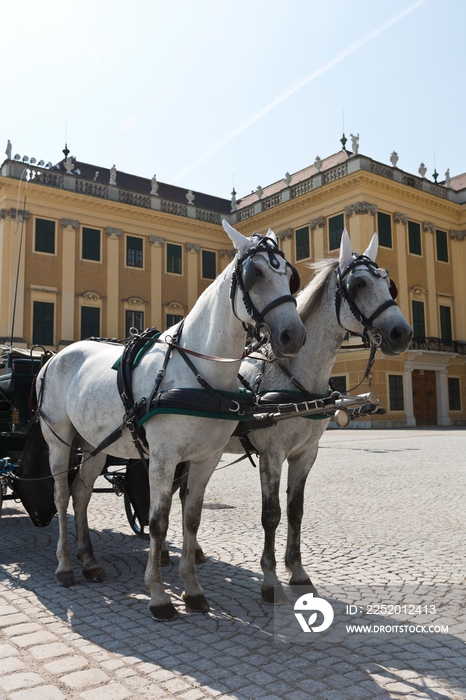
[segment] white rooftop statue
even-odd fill
[[[390,161],[393,167],[396,167],[399,157],[396,151],[391,152]]]
[[[157,181],[155,173],[153,177],[151,180],[151,189],[150,194],[153,195],[157,195],[159,185]]]
[[[449,167],[445,173],[445,185],[446,187],[450,187],[451,180],[450,171],[450,170]]]
[[[116,179],[117,175],[117,170],[115,164],[114,164],[110,170],[110,177],[109,184],[112,185],[116,185],[117,183]]]
[[[418,170],[419,174],[424,178],[426,174],[427,170],[427,168],[423,162],[422,161]]]
[[[323,162],[319,156],[317,155],[315,159],[314,165],[318,173],[319,172],[320,172],[322,166],[322,162]]]
[[[12,145],[9,139],[8,139],[6,148],[5,153],[7,156],[8,160],[12,159],[11,158],[12,150]]]
[[[359,133],[356,135],[350,134],[350,135],[352,142],[352,149],[353,155],[358,155],[359,145]]]

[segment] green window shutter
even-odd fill
[[[444,262],[449,262],[448,251],[447,233],[445,231],[437,230],[436,233],[436,244],[437,260]]]
[[[166,327],[167,329],[179,323],[183,318],[183,316],[179,315],[171,314],[167,314],[166,317]]]
[[[425,326],[424,303],[412,300],[413,334],[414,338],[424,339],[426,337]]]
[[[344,216],[345,215],[341,214],[336,216],[328,218],[329,240],[329,250],[334,250],[340,247],[342,233],[344,229]]]
[[[400,411],[404,410],[403,382],[403,377],[400,375],[389,375],[389,392],[390,410],[395,411]]]
[[[454,411],[460,411],[461,409],[460,378],[453,378],[449,377],[448,380],[449,409],[449,410]]]
[[[408,230],[409,248],[409,252],[418,255],[422,255],[421,238],[421,233],[420,224],[412,221],[408,221]]]
[[[101,253],[100,249],[101,243],[101,234],[100,230],[84,227],[82,228],[82,259],[85,259],[95,261],[100,261],[101,257]]]
[[[130,236],[127,236],[126,240],[127,250],[126,262],[127,266],[134,267],[143,268],[143,239]]]
[[[300,260],[305,259],[310,257],[310,248],[309,231],[309,227],[307,226],[296,230],[295,233],[296,257],[296,260]]]
[[[449,344],[452,342],[452,331],[451,314],[451,310],[449,306],[440,305],[440,321],[441,339],[444,343]]]
[[[100,308],[96,307],[89,307],[81,306],[81,339],[100,336]]]
[[[33,344],[44,345],[50,346],[54,345],[54,303],[35,301],[33,303],[33,336],[32,340]]]
[[[378,228],[379,244],[385,247],[392,248],[392,235],[391,220],[391,216],[387,214],[382,212],[378,212],[377,216],[378,220]]]
[[[216,252],[210,251],[202,250],[202,278],[207,279],[212,279],[212,280],[216,278]]]
[[[167,272],[172,273],[178,274],[182,274],[182,250],[181,246],[174,244],[167,243]]]
[[[35,222],[35,251],[55,254],[55,222],[50,220],[36,219]]]

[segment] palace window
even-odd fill
[[[460,411],[461,409],[460,378],[449,377],[448,382],[449,410],[454,411]]]
[[[329,250],[334,250],[340,247],[342,233],[344,229],[344,217],[343,213],[333,217],[328,218],[329,242]]]
[[[425,303],[413,300],[412,303],[413,333],[413,337],[418,339],[422,339],[426,338],[425,323],[424,304]]]
[[[82,259],[100,262],[101,258],[101,231],[99,230],[86,227],[82,227]]]
[[[389,375],[389,391],[390,411],[404,411],[403,381],[403,375]]]
[[[382,212],[378,212],[377,216],[378,222],[378,230],[379,244],[385,247],[392,248],[392,237],[391,220],[391,216],[387,214]]]
[[[409,252],[416,255],[422,255],[421,240],[421,233],[420,224],[412,221],[408,221],[408,232],[409,248]]]
[[[53,221],[36,218],[35,223],[35,251],[44,253],[55,254],[55,222]]]
[[[81,306],[81,339],[100,336],[100,307],[91,307]]]
[[[166,327],[167,329],[179,323],[183,318],[183,316],[174,314],[166,314]]]
[[[202,250],[202,279],[210,279],[212,280],[216,278],[216,253],[212,251]]]
[[[344,394],[347,390],[347,382],[346,375],[342,375],[338,376],[330,376],[331,387],[333,391],[334,390]]]
[[[130,236],[126,236],[126,243],[127,246],[126,251],[126,265],[129,267],[143,268],[143,239]]]
[[[451,308],[447,306],[440,305],[439,309],[440,313],[440,327],[441,339],[444,343],[449,344],[452,342],[452,331],[451,312]]]
[[[52,303],[39,301],[33,301],[33,329],[32,340],[33,344],[48,346],[52,346],[54,343],[54,304]]]
[[[295,230],[296,260],[300,260],[305,259],[310,257],[310,250],[309,227],[307,226]]]
[[[180,245],[173,244],[167,243],[167,272],[169,273],[182,274],[182,249]]]
[[[144,312],[139,311],[125,310],[125,336],[127,339],[130,335],[130,329],[135,328],[138,332],[142,332],[144,329]]]
[[[436,246],[437,260],[449,263],[448,250],[447,234],[445,231],[437,230],[436,233]]]

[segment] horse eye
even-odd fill
[[[256,267],[255,268],[255,274],[256,278],[259,277],[259,278],[263,276],[263,274],[261,270]]]
[[[357,286],[360,290],[361,289],[366,287],[366,282],[364,279],[360,278],[357,282]]]

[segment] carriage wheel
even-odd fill
[[[129,525],[135,534],[139,537],[143,539],[149,539],[149,533],[144,530],[145,526],[141,524],[132,505],[131,501],[127,492],[125,490],[124,495],[124,500],[125,510]]]

